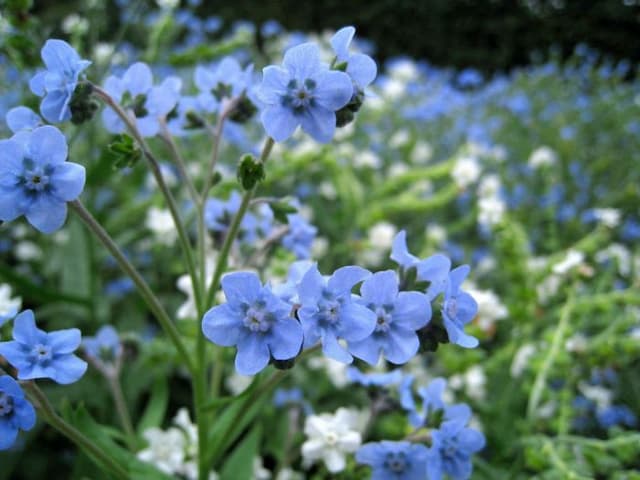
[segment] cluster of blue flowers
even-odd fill
[[[202,329],[208,339],[221,346],[237,346],[236,367],[240,374],[253,375],[265,368],[271,360],[292,360],[303,350],[321,344],[323,353],[328,357],[344,363],[351,363],[354,356],[374,366],[381,356],[391,363],[404,364],[415,355],[420,347],[418,332],[429,324],[432,316],[431,301],[444,291],[442,318],[450,341],[464,347],[476,347],[477,340],[464,333],[463,328],[477,313],[477,304],[470,295],[459,289],[469,267],[460,267],[450,271],[450,261],[440,254],[420,261],[408,253],[404,241],[406,235],[402,231],[396,238],[392,258],[401,265],[401,275],[415,268],[421,281],[430,282],[426,291],[400,291],[400,276],[391,270],[374,273],[357,266],[341,267],[330,276],[323,276],[314,264],[299,261],[292,267],[286,284],[275,288],[261,283],[257,275],[251,272],[236,272],[225,275],[221,281],[227,302],[209,310],[203,318]],[[414,265],[399,261],[400,253],[415,260]],[[353,288],[360,284],[360,295],[354,295]]]
[[[414,434],[425,433],[430,444],[429,448],[422,444],[405,441],[395,442],[386,441],[364,444],[356,454],[356,460],[373,468],[372,479],[421,480],[425,478],[432,480],[440,480],[445,475],[457,479],[468,479],[472,472],[471,456],[485,446],[485,439],[482,433],[467,426],[471,416],[471,409],[465,404],[447,405],[442,398],[447,382],[441,378],[437,378],[427,385],[418,390],[421,400],[421,408],[417,407],[412,390],[413,376],[407,376],[399,388],[401,404],[409,416],[409,423],[416,429]]]

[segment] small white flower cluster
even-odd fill
[[[477,181],[481,173],[481,168],[477,158],[473,156],[465,155],[458,158],[452,170],[451,174],[454,181],[458,188],[462,190],[466,189],[469,186]]]
[[[506,210],[506,205],[500,197],[500,191],[501,183],[499,178],[496,174],[485,175],[477,189],[478,199],[478,222],[482,228],[488,229],[500,223]]]
[[[528,160],[528,164],[531,168],[536,169],[546,166],[554,165],[557,161],[557,155],[555,151],[550,148],[546,146],[541,146],[532,152]]]
[[[490,290],[481,290],[468,281],[465,285],[466,291],[475,299],[478,305],[478,312],[476,318],[476,323],[483,332],[490,333],[494,328],[495,322],[505,319],[509,313],[507,309],[496,294]]]
[[[563,280],[569,273],[579,267],[584,267],[585,256],[583,252],[573,249],[569,249],[564,257],[561,261],[556,263],[551,266],[552,273],[541,282],[537,287],[538,300],[544,304],[558,291]]]
[[[393,239],[397,233],[397,229],[393,224],[386,222],[379,222],[372,226],[368,232],[368,239],[366,247],[360,252],[359,261],[368,266],[376,266],[381,264],[388,255],[392,245]]]
[[[145,225],[152,232],[157,242],[166,246],[172,246],[175,242],[177,238],[177,232],[170,211],[166,209],[162,209],[152,206],[147,213]]]
[[[484,370],[480,365],[475,365],[467,370],[464,374],[457,374],[450,377],[449,382],[449,386],[455,390],[463,390],[467,396],[479,402],[486,398],[486,375]]]
[[[363,416],[356,410],[344,408],[339,408],[334,414],[326,413],[318,415],[312,415],[306,418],[304,431],[308,438],[302,446],[302,454],[305,465],[309,466],[321,459],[330,473],[337,473],[344,470],[346,466],[346,454],[352,454],[359,448],[362,442],[362,433],[366,419],[363,423]]]
[[[154,427],[148,429],[142,434],[148,443],[148,447],[138,452],[137,457],[144,462],[150,463],[164,473],[181,475],[190,480],[194,480],[198,478],[197,466],[198,444],[197,427],[192,423],[187,409],[181,408],[173,420],[173,425],[166,430]],[[218,476],[215,472],[211,472],[208,480],[218,480]]]

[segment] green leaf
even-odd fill
[[[262,432],[262,425],[256,425],[246,437],[238,445],[229,456],[222,469],[220,476],[220,480],[251,480],[253,472],[253,460],[259,453],[259,449]]]
[[[282,223],[288,223],[287,215],[296,213],[298,209],[286,201],[276,201],[269,204],[273,212],[275,219]]]
[[[246,190],[251,190],[259,183],[264,180],[265,176],[264,167],[262,163],[252,155],[248,154],[242,157],[237,171],[237,177],[242,186]]]
[[[68,260],[62,263],[61,282],[61,287],[63,292],[81,296],[79,297],[89,298],[91,294],[91,270],[89,250],[87,235],[81,223],[77,219],[73,218],[69,220],[67,229],[69,234],[68,241],[62,246],[63,254],[63,258]]]
[[[165,417],[169,399],[169,390],[166,378],[158,378],[153,385],[151,392],[151,396],[140,421],[137,427],[137,431],[140,436],[149,428],[153,427],[157,427],[161,425]]]

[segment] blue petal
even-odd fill
[[[0,378],[0,392],[4,392],[13,397],[19,399],[24,397],[24,393],[17,382],[9,375],[2,375]]]
[[[67,206],[65,202],[59,201],[47,194],[41,194],[29,207],[25,214],[26,218],[32,226],[41,232],[47,234],[53,233],[64,225],[67,215]]]
[[[104,89],[115,101],[120,102],[122,98],[125,88],[121,79],[115,76],[109,76],[104,83]]]
[[[469,273],[470,269],[469,265],[462,265],[451,271],[449,277],[450,287],[449,287],[451,291],[458,291],[463,282]]]
[[[160,128],[159,119],[151,115],[149,115],[144,117],[136,119],[136,122],[138,129],[143,137],[152,137],[158,134]]]
[[[283,64],[285,68],[291,72],[291,76],[301,81],[309,78],[313,78],[320,70],[327,67],[322,64],[320,60],[320,52],[319,48],[315,43],[307,42],[289,49],[284,55]]]
[[[67,103],[70,97],[63,91],[59,90],[55,90],[55,91],[48,93],[44,98],[40,106],[40,112],[44,119],[51,123],[58,123],[70,119],[71,115],[70,111],[67,107]]]
[[[376,78],[377,72],[377,68],[376,64],[371,57],[363,54],[354,54],[349,59],[346,72],[360,89],[363,89],[371,83]]]
[[[307,271],[300,282],[298,289],[298,294],[303,308],[314,308],[310,314],[314,314],[317,310],[317,302],[320,298],[325,284],[325,280],[318,270],[316,264],[313,264]]]
[[[242,322],[242,318],[226,304],[223,304],[212,308],[204,315],[202,323],[202,330],[205,336],[212,342],[222,346],[232,346],[237,344],[240,338],[241,332],[243,331]]]
[[[146,94],[151,89],[153,82],[152,74],[150,68],[144,63],[140,62],[136,62],[128,68],[122,78],[122,84],[125,90],[129,91],[133,97]]]
[[[322,348],[323,352],[326,356],[335,360],[339,362],[349,364],[353,361],[353,357],[339,344],[335,335],[333,332],[327,332],[324,337],[322,341]]]
[[[388,305],[393,305],[398,295],[399,281],[396,272],[389,270],[375,273],[364,281],[361,287],[361,295],[365,304],[372,303],[377,306]]]
[[[27,107],[19,106],[8,111],[6,115],[6,122],[11,131],[15,133],[21,130],[32,130],[42,124],[42,120],[34,111]]]
[[[427,293],[430,299],[434,299],[436,296],[445,291],[449,280],[449,271],[451,262],[449,258],[441,254],[435,254],[419,262],[417,266],[417,279],[421,281],[428,281],[430,284]]]
[[[352,80],[346,73],[338,71],[327,71],[318,74],[316,81],[317,86],[314,92],[314,99],[317,104],[329,110],[334,111],[338,110],[346,105],[352,98],[354,91]]]
[[[415,256],[409,253],[406,243],[406,232],[402,229],[395,237],[392,244],[392,249],[390,257],[393,261],[400,265],[403,269],[407,270],[419,262],[419,259]]]
[[[260,280],[254,272],[232,272],[223,276],[221,283],[227,301],[231,306],[236,307],[245,304],[249,304],[255,301],[260,295],[262,288]]]
[[[306,109],[302,115],[298,116],[303,130],[318,142],[323,143],[329,143],[332,139],[334,135],[336,127],[336,115],[332,110],[328,110],[322,107],[318,106],[317,107]]]
[[[68,149],[66,139],[64,135],[56,128],[52,126],[43,126],[33,130],[31,133],[28,149],[31,156],[35,161],[41,165],[50,164],[54,165],[63,163],[67,159]]]
[[[25,352],[25,347],[17,341],[8,341],[4,342],[0,342],[0,355],[4,357],[9,364],[10,364],[20,372],[30,366],[31,362]]]
[[[49,39],[46,42],[41,51],[41,57],[48,70],[68,71],[70,72],[76,70],[76,65],[80,60],[80,58],[76,51],[65,41],[56,39]]]
[[[4,418],[0,418],[0,450],[6,450],[10,448],[15,443],[18,433],[18,429],[13,423],[3,419]]]
[[[349,341],[360,341],[372,334],[375,328],[377,318],[374,312],[365,307],[354,302],[349,302],[342,305],[340,309],[340,322],[338,332],[339,336]]]
[[[282,142],[289,138],[294,132],[299,123],[299,119],[294,115],[292,111],[279,105],[274,105],[264,109],[261,114],[261,121],[268,135],[278,142]]]
[[[25,310],[18,315],[14,320],[13,327],[13,338],[17,341],[24,345],[34,345],[37,343],[45,342],[47,334],[36,326],[34,314],[31,310]]]
[[[287,92],[287,85],[291,78],[289,72],[281,67],[277,66],[268,66],[263,69],[263,77],[262,82],[258,88],[256,94],[259,100],[269,105],[279,104],[282,98]]]
[[[197,65],[194,74],[194,82],[197,88],[202,92],[208,92],[216,86],[216,78],[212,71],[208,68],[201,65]]]
[[[50,363],[55,372],[50,377],[51,379],[60,384],[64,385],[74,383],[82,377],[86,371],[88,366],[86,362],[82,360],[78,357],[72,354],[56,356],[56,358]]]
[[[350,293],[353,286],[371,276],[371,272],[359,266],[345,266],[336,270],[329,279],[328,284],[329,289],[338,295],[342,295],[348,293]]]
[[[476,316],[478,309],[478,305],[474,298],[466,292],[462,291],[457,294],[457,320],[463,325],[469,322]]]
[[[77,163],[65,162],[64,164],[56,166],[50,178],[51,183],[54,195],[60,199],[66,201],[73,201],[81,194],[85,183],[85,168]]]
[[[354,356],[366,362],[371,365],[376,365],[379,359],[381,348],[377,339],[372,336],[370,336],[360,341],[348,342],[348,351]]]
[[[397,364],[403,364],[409,361],[417,353],[420,343],[417,334],[413,331],[412,331],[392,327],[387,334],[387,342],[383,349],[386,359],[392,363]]]
[[[126,129],[125,124],[112,109],[106,108],[102,113],[102,119],[105,127],[108,132],[115,134],[119,133],[123,133]]]
[[[19,426],[22,430],[26,431],[30,430],[35,426],[36,420],[36,413],[33,405],[26,400],[20,401],[14,401],[14,413],[18,421]]]
[[[431,305],[427,296],[419,292],[400,292],[396,301],[392,315],[393,322],[401,324],[413,330],[418,330],[428,324],[432,316]]]
[[[79,329],[75,328],[60,330],[48,333],[48,344],[51,346],[52,350],[55,354],[69,354],[75,351],[79,346],[81,342],[81,333]]]
[[[38,96],[44,96],[46,92],[45,89],[45,77],[47,73],[46,71],[40,71],[33,77],[31,79],[29,83],[29,87],[34,94]]]
[[[254,334],[248,334],[240,339],[238,343],[238,349],[235,361],[236,371],[242,375],[254,375],[264,369],[268,364],[270,359],[269,348],[262,335]]]
[[[333,36],[330,41],[332,47],[335,52],[337,57],[339,61],[344,62],[349,58],[349,54],[348,49],[351,42],[355,34],[356,29],[352,26],[346,26],[337,31]]]
[[[26,197],[22,188],[9,188],[0,186],[0,220],[7,222],[11,221],[18,217],[24,213],[24,205],[28,203],[28,198]]]
[[[454,343],[465,348],[473,348],[477,347],[479,343],[476,338],[467,334],[445,316],[444,319],[444,325],[451,343]]]
[[[271,353],[275,359],[284,360],[297,356],[302,345],[303,337],[302,327],[297,321],[292,318],[287,319],[276,323],[272,328],[271,337],[269,340],[269,345]]]

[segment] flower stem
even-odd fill
[[[129,261],[121,251],[109,235],[95,219],[79,200],[70,202],[71,207],[78,215],[85,224],[96,236],[105,247],[113,256],[121,268],[132,280],[136,286],[139,292],[158,321],[173,343],[176,349],[191,372],[195,371],[194,365],[178,331],[159,301],[135,267]]]
[[[119,377],[118,375],[107,377],[107,378],[112,395],[114,400],[117,413],[126,435],[130,450],[135,451],[137,446],[136,443],[136,436],[128,409],[124,397]]]
[[[34,400],[36,405],[43,415],[46,422],[87,452],[96,460],[111,471],[116,477],[125,480],[130,478],[129,473],[100,447],[73,426],[68,423],[61,417],[57,414],[45,395],[34,382],[25,382],[23,384]]]

